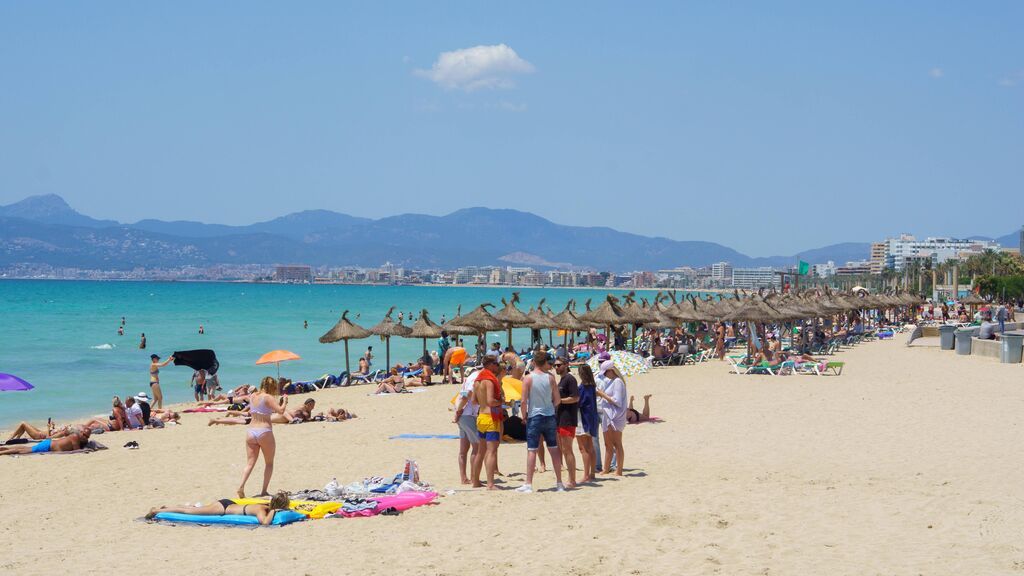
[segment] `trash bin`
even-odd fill
[[[1022,346],[1024,346],[1024,333],[1008,333],[1003,334],[1001,338],[1001,348],[1000,359],[1001,363],[1021,363],[1022,359]]]
[[[974,331],[969,329],[967,330],[962,329],[955,332],[955,350],[957,355],[970,355],[972,351],[972,339]]]
[[[939,327],[940,337],[940,349],[945,350],[954,350],[954,334],[957,329],[955,326],[949,325],[943,325]]]

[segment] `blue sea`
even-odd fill
[[[320,344],[317,339],[334,325],[345,309],[350,310],[349,319],[367,328],[379,322],[389,307],[395,306],[407,315],[426,307],[434,321],[453,318],[460,303],[464,314],[484,301],[501,307],[500,298],[511,298],[512,289],[485,287],[377,286],[146,282],[30,281],[0,280],[0,309],[3,321],[0,336],[0,372],[15,374],[36,386],[29,392],[0,392],[0,428],[7,429],[22,419],[44,424],[49,416],[59,422],[108,412],[112,395],[124,397],[148,390],[149,355],[155,353],[166,359],[173,351],[203,348],[215,350],[221,365],[220,381],[225,390],[243,383],[257,383],[262,376],[275,374],[275,366],[255,366],[256,359],[267,351],[286,348],[303,359],[281,365],[281,375],[296,380],[309,380],[344,370],[344,343]],[[576,299],[580,310],[588,297],[599,303],[607,291],[579,289],[522,289],[519,308],[525,312],[542,298],[557,314],[569,299]],[[191,401],[191,368],[169,365],[160,371],[165,402]],[[422,353],[422,339],[392,338],[391,363],[412,361]],[[384,367],[385,345],[378,337],[350,342],[352,365],[367,346],[373,345],[378,367]],[[529,329],[514,330],[514,345],[521,348],[529,343]],[[138,349],[141,332],[147,336],[147,350]],[[117,334],[123,316],[126,320],[125,336]],[[491,333],[489,339],[505,342],[505,335]],[[471,347],[476,338],[467,337],[466,344]],[[202,324],[206,334],[197,333]]]

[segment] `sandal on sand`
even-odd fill
[[[123,447],[127,449],[138,449],[139,445],[137,441],[130,441],[123,446]]]

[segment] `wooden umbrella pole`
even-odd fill
[[[350,374],[349,349],[349,345],[348,338],[344,340],[345,353],[346,365],[345,363],[346,369],[346,374],[350,379]]]
[[[385,336],[386,346],[386,371],[390,372],[390,336]]]

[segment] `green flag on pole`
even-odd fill
[[[799,275],[809,275],[809,265],[806,261],[799,261],[798,271]]]

